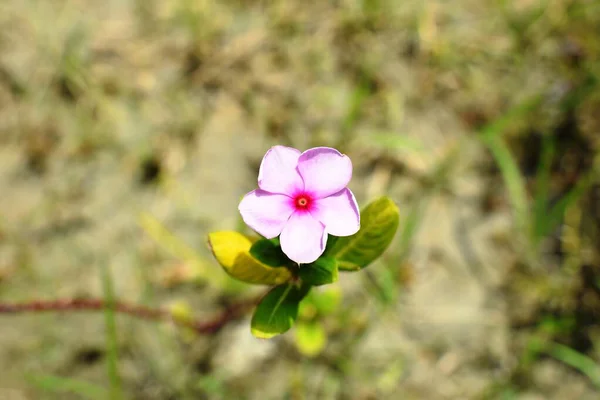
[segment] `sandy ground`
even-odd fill
[[[523,262],[522,237],[515,228],[514,215],[488,150],[476,135],[476,119],[492,120],[531,95],[551,96],[568,83],[556,61],[561,38],[547,32],[571,26],[563,14],[568,2],[554,2],[525,30],[532,49],[520,52],[508,20],[527,21],[537,11],[537,1],[507,2],[506,8],[480,1],[426,2],[344,1],[338,8],[317,2],[257,2],[163,1],[50,2],[14,0],[0,3],[0,299],[4,301],[103,296],[101,270],[109,268],[118,298],[160,307],[184,301],[199,318],[219,311],[226,290],[212,282],[223,273],[210,257],[205,238],[210,231],[239,228],[237,205],[241,196],[254,187],[261,156],[274,143],[304,148],[319,145],[338,147],[354,160],[354,177],[350,186],[361,204],[385,193],[400,205],[402,229],[386,256],[366,273],[342,275],[343,311],[326,318],[330,341],[321,355],[309,359],[296,350],[293,332],[267,342],[251,337],[248,319],[231,323],[217,336],[195,337],[172,326],[118,318],[119,369],[127,399],[234,399],[596,399],[598,394],[588,377],[552,358],[540,357],[528,368],[526,381],[514,383],[522,352],[521,333],[512,329],[514,291],[507,289],[516,266]],[[0,316],[0,399],[85,398],[41,387],[35,377],[57,375],[107,386],[105,323],[101,313]],[[194,264],[148,231],[147,219],[156,220],[199,254]],[[560,112],[549,99],[546,120],[535,116],[518,121],[514,132],[551,124]],[[371,283],[373,277],[393,295],[391,301],[379,301]],[[414,236],[403,228],[416,220]]]

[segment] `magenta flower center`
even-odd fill
[[[310,208],[312,201],[311,197],[308,194],[304,193],[300,193],[294,197],[294,205],[297,211],[298,210],[307,210]]]

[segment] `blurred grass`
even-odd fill
[[[202,259],[197,251],[185,243],[179,238],[171,232],[156,219],[150,215],[146,214],[142,214],[139,219],[140,224],[145,233],[151,237],[157,244],[171,255],[175,257],[179,258],[187,264],[187,269],[181,277],[173,277],[187,282],[198,281],[205,281],[223,290],[235,290],[243,286],[232,281],[222,274],[222,271],[209,264],[208,260]]]
[[[491,152],[500,171],[505,184],[515,218],[516,228],[528,238],[532,223],[530,220],[529,205],[525,182],[518,165],[509,148],[504,141],[503,135],[508,125],[516,120],[521,119],[534,109],[540,103],[540,98],[538,97],[518,105],[496,120],[482,129],[480,136],[483,142]]]
[[[546,346],[546,352],[556,359],[578,370],[587,376],[598,389],[600,389],[600,364],[591,358],[584,355],[567,346],[556,343],[551,343]]]
[[[106,389],[102,387],[81,380],[56,376],[50,375],[30,375],[25,378],[29,383],[41,389],[46,392],[57,394],[61,394],[69,393],[78,395],[83,399],[101,400],[113,398]]]

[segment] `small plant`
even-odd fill
[[[353,194],[347,187],[352,175],[352,164],[349,158],[332,148],[323,147],[313,148],[302,153],[295,149],[276,145],[265,154],[260,167],[258,179],[259,189],[250,192],[241,201],[239,209],[245,222],[263,238],[249,237],[237,232],[214,232],[209,235],[209,243],[216,259],[229,275],[246,283],[274,286],[260,301],[254,312],[251,324],[252,334],[260,338],[269,338],[288,331],[296,320],[300,303],[314,286],[330,284],[338,281],[338,271],[359,271],[377,259],[391,243],[399,224],[399,214],[396,205],[387,197],[376,199],[360,212]]]

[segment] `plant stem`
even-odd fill
[[[11,314],[53,312],[102,311],[112,308],[114,312],[124,314],[141,319],[156,321],[170,321],[180,326],[190,328],[198,334],[214,334],[230,322],[239,318],[257,303],[260,298],[253,298],[229,306],[215,317],[211,319],[202,321],[197,319],[179,318],[175,316],[168,310],[132,304],[116,301],[108,302],[101,299],[72,299],[42,300],[20,303],[0,303],[0,314]]]

